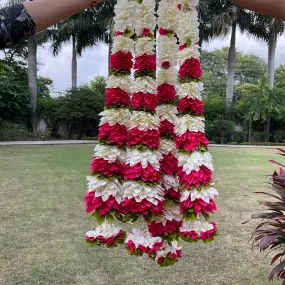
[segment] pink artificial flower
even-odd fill
[[[174,85],[170,85],[170,84],[165,83],[159,86],[158,85],[157,91],[157,95],[159,102],[169,101],[169,100],[173,101],[175,98],[176,94],[176,90]]]
[[[128,134],[126,126],[120,125],[121,124],[116,124],[113,126],[111,126],[107,123],[106,123],[99,128],[99,137],[98,135],[99,140],[101,140],[108,139],[110,143],[114,143],[120,146],[123,146],[127,139],[127,134]]]
[[[198,215],[202,214],[202,212],[208,215],[211,213],[212,213],[217,210],[216,204],[214,200],[211,199],[209,203],[207,203],[203,200],[201,199],[197,199],[193,201],[191,201],[191,197],[190,196],[187,200],[180,203],[180,209],[182,213],[187,212],[188,212],[189,209],[193,209],[196,214]]]
[[[122,169],[123,169],[123,165],[118,161],[116,161],[112,163],[110,163],[102,158],[100,158],[94,157],[92,161],[91,162],[90,169],[93,174],[100,173],[104,174],[105,176],[112,177],[115,175],[121,175],[123,174]]]
[[[140,178],[144,181],[154,182],[158,183],[160,180],[160,171],[155,170],[150,164],[144,169],[141,164],[142,163],[139,163],[132,167],[129,165],[125,165],[124,175],[124,179],[135,179]]]
[[[179,221],[173,220],[171,221],[167,221],[165,225],[162,223],[157,223],[153,221],[148,227],[149,231],[152,235],[153,237],[160,236],[166,233],[169,234],[170,234],[179,230],[179,229],[182,225],[182,221]]]
[[[114,196],[111,195],[108,200],[104,202],[102,199],[102,197],[95,197],[95,191],[91,192],[87,192],[84,198],[84,200],[86,207],[86,211],[89,213],[96,210],[99,210],[100,217],[105,215],[113,210],[117,210],[119,205],[118,204],[115,199]]]
[[[194,79],[197,79],[201,77],[202,75],[202,70],[200,60],[196,58],[190,58],[192,59],[187,59],[181,66],[179,70],[179,75],[180,79],[183,79],[185,77],[190,77]]]
[[[211,170],[206,167],[207,166],[202,165],[199,170],[199,171],[194,170],[188,175],[183,171],[183,167],[178,167],[178,171],[177,174],[181,185],[185,184],[186,189],[190,189],[193,186],[199,187],[205,185],[207,185],[213,181],[212,178],[213,175]]]
[[[217,233],[217,228],[216,223],[212,222],[211,224],[215,227],[213,229],[208,231],[204,233],[201,233],[200,236],[201,240],[203,240],[203,241],[207,239],[213,240],[211,239],[213,239],[213,235]]]
[[[174,135],[174,124],[168,121],[169,120],[165,120],[161,122],[160,123],[159,129],[160,135],[161,137],[165,136],[171,134],[169,135]]]
[[[150,29],[148,28],[144,28],[143,33],[143,35],[148,36],[149,36],[150,32]]]
[[[166,29],[161,27],[160,29],[159,27],[159,34],[162,35],[166,35],[170,32]]]
[[[111,70],[115,70],[115,72],[131,72],[131,71],[133,64],[133,57],[131,52],[128,52],[126,53],[122,51],[119,51],[114,54],[111,55],[110,60],[110,68]]]
[[[155,94],[139,92],[138,93],[134,93],[132,96],[132,105],[134,109],[144,108],[151,111],[155,111],[156,106],[157,108],[158,101],[157,97]]]
[[[168,175],[172,175],[177,172],[178,164],[177,158],[176,158],[171,152],[166,155],[164,154],[162,159],[160,163],[161,169],[162,171]]]
[[[187,97],[183,97],[179,102],[177,108],[180,114],[181,113],[187,111],[198,115],[202,115],[204,112],[204,102],[198,99],[192,99]]]
[[[179,190],[177,191],[175,191],[175,190],[171,188],[167,190],[165,188],[165,192],[164,192],[166,197],[170,199],[179,200],[181,196],[181,194]]]
[[[105,105],[108,106],[116,106],[118,107],[122,105],[129,106],[130,104],[130,94],[119,88],[108,88],[105,95],[106,99]]]
[[[178,149],[182,149],[186,151],[187,152],[196,150],[199,146],[204,146],[207,148],[209,144],[209,142],[204,133],[202,132],[193,132],[188,130],[181,136],[176,136],[175,139],[176,146]]]
[[[156,70],[156,56],[154,55],[143,54],[143,55],[136,57],[134,67],[136,73],[140,73],[146,70]]]
[[[128,143],[129,146],[134,146],[139,144],[143,144],[147,146],[152,149],[154,148],[158,148],[160,144],[160,135],[158,130],[148,130],[142,131],[137,128],[132,128],[134,129],[129,130]]]

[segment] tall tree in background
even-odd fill
[[[226,97],[228,117],[231,117],[233,103],[235,75],[236,51],[236,36],[238,27],[242,33],[246,33],[257,38],[266,39],[266,33],[262,27],[256,25],[255,18],[255,14],[239,7],[226,0],[209,0],[204,2],[200,14],[202,26],[201,25],[202,33],[201,31],[202,36],[201,40],[208,41],[214,37],[219,36],[223,36],[231,34],[230,41],[230,46],[228,56],[227,78]]]

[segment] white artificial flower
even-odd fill
[[[134,15],[135,7],[135,3],[134,1],[124,0],[118,0],[118,1],[114,8],[115,17],[114,18],[114,27],[115,31],[125,32],[126,30],[133,31],[134,29],[134,19],[135,19]]]
[[[129,129],[137,128],[141,131],[152,130],[158,130],[159,124],[159,120],[158,116],[152,114],[147,112],[141,111],[136,111],[134,112],[133,112],[130,118],[129,125]]]
[[[97,227],[93,230],[87,232],[86,235],[86,236],[90,238],[92,237],[95,239],[100,236],[102,237],[102,236],[107,239],[107,238],[116,237],[121,231],[121,229],[113,224],[110,224],[106,222],[104,222],[104,223]]]
[[[107,83],[107,88],[119,88],[123,90],[128,93],[131,93],[131,87],[133,83],[131,78],[130,77],[130,76],[123,75],[121,76],[116,76],[112,75],[108,78]]]
[[[169,121],[170,123],[174,124],[177,118],[178,111],[177,110],[176,106],[169,104],[165,104],[157,106],[156,111],[156,112],[159,117],[160,121],[161,122],[165,120]]]
[[[166,258],[165,257],[169,254],[177,254],[177,251],[179,251],[183,248],[179,246],[178,247],[178,242],[176,241],[172,241],[171,245],[170,246],[167,242],[165,246],[162,250],[161,250],[157,252],[156,260],[157,262],[160,257]]]
[[[166,83],[172,85],[176,85],[178,76],[177,75],[177,71],[175,67],[171,67],[167,69],[161,69],[158,74],[157,79],[157,85],[159,86]]]
[[[103,145],[97,144],[95,148],[95,155],[94,153],[95,158],[101,158],[109,162],[110,163],[116,162],[118,160],[123,163],[125,155],[125,151],[121,149],[116,146]]]
[[[158,39],[157,43],[158,53],[158,64],[160,67],[162,63],[166,61],[169,61],[171,66],[175,66],[177,64],[177,60],[178,52],[177,42],[176,38],[172,36],[173,37],[163,36],[159,36]]]
[[[149,55],[153,55],[154,53],[155,45],[155,41],[151,40],[152,39],[148,37],[144,37],[142,38],[138,38],[136,42],[135,49],[135,51],[136,57],[141,56],[145,54]]]
[[[183,202],[187,200],[190,197],[191,202],[193,202],[198,199],[200,199],[209,204],[211,199],[212,200],[215,199],[216,196],[218,196],[218,193],[216,189],[213,186],[209,187],[201,187],[201,191],[196,188],[193,189],[189,191],[190,190],[184,190],[182,193],[181,198],[181,202]]]
[[[195,58],[199,59],[200,58],[200,54],[199,49],[197,45],[192,45],[189,47],[184,49],[178,53],[178,64],[181,65],[188,59]]]
[[[115,124],[119,124],[128,127],[129,120],[131,116],[129,109],[119,108],[117,109],[108,109],[100,113],[99,115],[103,117],[101,119],[100,126],[101,126],[107,123],[109,123],[110,126],[114,126]]]
[[[182,99],[186,97],[190,99],[195,99],[202,100],[201,92],[203,91],[203,83],[201,82],[191,82],[187,83],[184,83],[179,86],[177,92],[179,99]]]
[[[173,204],[172,206],[168,206],[166,203],[165,208],[163,214],[163,216],[156,216],[155,215],[154,220],[158,225],[158,223],[162,223],[165,226],[168,220],[169,221],[176,221],[180,222],[183,218],[183,217],[181,214],[180,208],[179,204]]]
[[[114,37],[112,49],[112,54],[114,54],[118,52],[119,51],[126,52],[124,53],[132,52],[134,47],[134,40],[130,38],[123,36],[118,36]]]
[[[197,151],[195,151],[190,154],[184,154],[180,153],[178,159],[178,166],[183,167],[183,171],[188,175],[193,171],[199,171],[200,167],[203,165],[209,169],[213,171],[214,169],[212,162],[212,157],[210,153],[209,152],[201,153]]]
[[[153,248],[154,244],[163,242],[161,241],[163,240],[159,237],[152,237],[150,233],[146,230],[137,229],[133,229],[132,232],[127,234],[127,237],[125,242],[126,244],[130,241],[132,241],[135,245],[136,249],[137,248],[142,245],[143,246],[147,248]]]
[[[155,205],[158,205],[158,201],[163,201],[163,197],[164,193],[163,188],[159,185],[150,186],[147,184],[142,182],[132,181],[128,181],[124,183],[123,184],[123,200],[126,199],[130,199],[134,198],[136,202],[140,203],[141,201],[145,199],[149,201],[151,203]]]
[[[144,93],[156,94],[157,90],[156,92],[157,87],[156,83],[154,79],[148,76],[142,76],[144,77],[140,77],[136,78],[133,87],[133,93],[143,92]]]
[[[132,167],[138,164],[139,163],[141,163],[143,169],[146,169],[148,165],[151,165],[155,170],[159,171],[160,169],[160,161],[162,157],[160,152],[155,150],[153,152],[152,150],[140,151],[136,149],[128,149],[126,153],[126,158],[125,162],[126,164],[131,166]]]
[[[159,150],[162,155],[169,155],[167,154],[172,153],[176,158],[178,155],[178,151],[177,149],[174,141],[169,139],[163,138],[161,138],[160,143],[160,145]]]
[[[179,190],[179,182],[177,178],[178,177],[174,177],[169,175],[163,175],[162,181],[161,183],[163,187],[167,190],[173,189],[174,191],[178,192]]]
[[[139,36],[143,35],[143,32],[145,28],[150,30],[152,34],[154,30],[156,25],[155,8],[156,3],[155,0],[142,0],[142,4],[138,3],[136,5],[136,10],[135,15],[136,13],[136,19],[134,19],[134,27],[137,35]]]
[[[185,232],[189,232],[194,231],[200,238],[200,234],[203,233],[207,232],[214,229],[214,225],[206,221],[202,216],[198,216],[198,220],[194,221],[192,220],[188,222],[184,222],[180,230],[181,233]]]
[[[205,132],[205,125],[204,123],[205,119],[201,117],[193,116],[188,114],[177,119],[176,118],[174,131],[177,136],[181,136],[187,132],[187,131],[198,132]]]
[[[111,197],[109,196],[113,196],[118,204],[121,202],[122,198],[122,186],[119,182],[117,178],[108,178],[110,179],[99,177],[101,178],[99,178],[95,176],[89,176],[87,177],[88,185],[88,192],[92,192],[95,191],[95,197],[101,197],[104,202],[105,202]]]
[[[160,2],[159,7],[157,13],[159,17],[158,18],[157,22],[159,27],[165,28],[165,29],[174,31],[177,27],[178,23],[178,14],[177,1],[173,0],[165,0]]]

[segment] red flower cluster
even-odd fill
[[[123,170],[122,172],[123,166],[119,161],[116,161],[112,163],[110,163],[102,158],[97,158],[95,156],[91,162],[90,169],[92,173],[101,173],[105,175],[106,176],[111,177],[115,175],[123,175]]]
[[[171,188],[168,190],[165,189],[165,196],[167,196],[172,199],[177,200],[179,200],[181,196],[181,194],[179,190],[177,191],[175,191],[175,190]]]
[[[160,27],[159,30],[159,34],[162,35],[167,35],[170,31],[167,30],[167,29]]]
[[[208,239],[212,240],[213,238],[213,234],[214,236],[217,232],[217,228],[216,223],[213,222],[211,223],[214,227],[215,228],[211,230],[204,233],[201,233],[200,235],[200,239],[204,241],[204,240]]]
[[[188,152],[189,151],[193,151],[195,150],[201,145],[208,147],[209,143],[208,139],[206,138],[204,133],[202,132],[195,132],[187,131],[181,136],[180,137],[178,136],[175,137],[176,147],[180,149],[183,149]]]
[[[130,95],[126,92],[123,90],[119,88],[107,88],[105,96],[106,96],[106,100],[105,105],[108,106],[115,106],[120,107],[118,106],[124,105],[129,106],[130,104]]]
[[[187,97],[182,98],[178,104],[177,108],[180,113],[186,111],[188,111],[195,114],[200,115],[204,113],[204,105],[203,101],[196,99],[194,99],[194,100]]]
[[[176,93],[175,87],[176,86],[165,83],[159,86],[158,85],[157,91],[157,95],[159,102],[167,101],[171,100],[173,101],[175,99]]]
[[[179,230],[179,229],[182,225],[182,221],[179,221],[174,220],[170,221],[167,221],[165,225],[162,223],[156,223],[153,221],[148,227],[149,231],[152,235],[153,237],[160,236],[166,233],[170,234]]]
[[[189,237],[194,241],[198,241],[199,239],[199,237],[196,231],[191,231],[187,232],[180,232],[181,236],[184,237]]]
[[[125,167],[124,174],[124,179],[135,179],[140,178],[144,181],[156,182],[157,184],[160,180],[160,172],[156,170],[149,164],[147,167],[148,168],[143,169],[141,163],[138,163],[138,164],[132,167],[130,165],[126,165]]]
[[[127,129],[125,126],[118,124],[113,125],[115,126],[111,126],[107,123],[103,125],[102,125],[99,130],[99,137],[98,135],[99,140],[108,139],[110,143],[115,143],[120,146],[124,146],[122,145],[126,142],[127,136]]]
[[[134,129],[129,130],[128,145],[131,146],[137,145],[141,143],[147,146],[152,149],[154,148],[158,148],[160,144],[160,138],[159,131],[157,130],[148,130],[142,131],[137,128],[132,128]]]
[[[177,250],[176,253],[167,253],[169,254],[165,257],[159,257],[157,261],[159,265],[160,264],[162,263],[166,260],[164,259],[169,259],[173,260],[178,261],[178,258],[182,258],[182,250]]]
[[[140,73],[146,70],[156,70],[156,59],[155,55],[142,54],[144,55],[137,57],[136,56],[134,67],[136,73]]]
[[[192,59],[187,59],[181,66],[179,71],[179,75],[181,79],[185,77],[190,77],[196,79],[200,78],[202,74],[202,70],[200,60],[196,58],[190,58]]]
[[[115,70],[115,72],[123,72],[121,71],[131,72],[131,71],[133,64],[133,57],[131,52],[126,53],[121,51],[119,51],[116,53],[111,55],[110,60],[110,68],[111,70]]]
[[[177,172],[178,164],[177,158],[170,152],[166,155],[164,154],[161,161],[160,160],[160,164],[162,171],[168,175],[172,175]]]
[[[161,136],[166,136],[168,134],[174,135],[174,124],[169,122],[168,120],[163,120],[165,121],[160,122],[159,131]]]
[[[199,187],[203,185],[207,185],[212,182],[212,171],[205,166],[203,164],[198,171],[193,171],[188,175],[183,171],[183,167],[178,167],[178,172],[177,174],[179,178],[180,184],[181,185],[185,184],[186,188],[186,189],[190,189],[193,186]]]
[[[129,240],[126,244],[126,246],[129,250],[131,254],[135,252],[136,250],[140,252],[141,255],[145,253],[150,255],[150,258],[152,254],[157,253],[162,246],[163,245],[163,241],[161,242],[157,242],[150,248],[151,247],[146,247],[142,245],[139,245],[137,248],[135,244],[132,240]]]
[[[135,213],[145,215],[153,214],[156,215],[162,215],[164,208],[163,202],[158,200],[158,202],[157,206],[152,203],[145,199],[144,199],[140,202],[136,202],[135,198],[128,199],[128,198],[123,201],[121,206],[120,211],[123,214],[131,214]]]
[[[161,68],[167,69],[171,66],[170,61],[166,61],[162,62],[161,66],[163,67]]]
[[[120,239],[122,237],[123,233],[122,229],[118,234],[117,236],[113,236],[113,237],[106,238],[102,236],[98,236],[97,238],[91,237],[86,236],[86,241],[88,241],[92,243],[96,242],[97,240],[101,242],[99,243],[105,244],[109,246],[111,246],[115,244],[117,239]]]
[[[84,198],[84,201],[87,208],[86,209],[87,212],[89,213],[96,210],[99,210],[100,217],[105,215],[113,210],[117,210],[119,206],[114,197],[112,196],[110,196],[108,200],[104,202],[102,199],[102,197],[95,197],[95,191],[91,192],[87,192]]]
[[[155,94],[139,92],[138,93],[134,93],[132,96],[132,105],[134,109],[144,108],[149,110],[154,111],[157,106],[158,102],[157,98]]]
[[[196,199],[195,201],[191,201],[191,200],[190,196],[186,201],[181,202],[180,207],[181,213],[188,212],[189,209],[194,209],[195,213],[199,215],[203,212],[204,213],[208,215],[213,212],[217,210],[216,204],[214,200],[210,200],[210,203],[206,203],[204,200],[200,199]]]

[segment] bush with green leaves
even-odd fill
[[[233,121],[225,120],[216,120],[212,121],[206,121],[206,136],[210,139],[208,140],[214,141],[218,143],[224,144],[230,141],[231,141],[232,134],[234,133],[235,129],[235,124]]]
[[[27,140],[31,139],[31,134],[27,129],[22,126],[9,121],[1,120],[0,121],[0,141],[18,141]]]
[[[273,136],[276,143],[285,141],[285,130],[277,130],[274,134]]]

